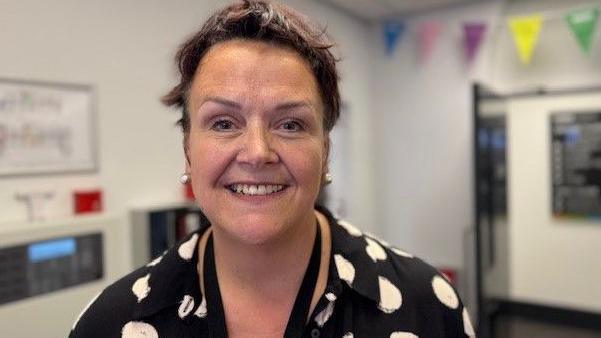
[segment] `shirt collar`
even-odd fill
[[[147,269],[148,279],[148,284],[150,291],[147,297],[138,302],[134,308],[134,319],[140,319],[154,314],[164,309],[181,303],[186,295],[191,296],[195,303],[195,309],[199,305],[202,298],[197,270],[198,256],[198,243],[201,236],[208,227],[208,223],[202,224],[199,229],[191,233],[184,238],[158,258],[140,269]]]
[[[365,235],[357,228],[348,222],[343,220],[338,219],[327,209],[318,205],[316,209],[326,216],[330,224],[332,243],[332,247],[327,290],[330,289],[337,295],[342,292],[341,288],[347,288],[379,304],[380,298],[380,289],[377,276],[388,276],[395,275],[392,263],[388,260],[381,260],[376,263],[372,257],[367,253],[367,247],[371,243],[384,251],[384,246],[380,245],[378,241],[372,236]]]
[[[198,307],[204,298],[201,293],[197,270],[198,258],[198,242],[210,224],[205,221],[199,229],[191,233],[157,259],[143,267],[146,272],[143,276],[149,275],[148,284],[150,291],[147,297],[141,300],[135,305],[133,314],[135,319],[141,319],[152,315],[164,309],[181,303],[185,296],[191,296],[195,302],[194,308]],[[376,263],[371,255],[365,253],[371,242],[375,240],[363,234],[348,222],[337,220],[329,210],[321,206],[315,208],[326,216],[330,224],[332,243],[331,255],[329,265],[329,273],[326,291],[338,295],[342,293],[343,289],[347,288],[377,303],[380,299],[378,278],[358,278],[358,276],[394,276],[392,263],[386,260]]]

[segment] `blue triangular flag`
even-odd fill
[[[384,34],[386,50],[387,55],[392,55],[405,29],[405,26],[403,22],[391,20],[389,20],[384,23]]]

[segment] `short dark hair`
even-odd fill
[[[262,41],[291,48],[307,61],[318,83],[324,108],[323,121],[325,130],[329,133],[335,124],[340,114],[340,97],[338,85],[339,78],[336,67],[337,60],[330,50],[333,45],[325,31],[314,24],[307,17],[287,6],[267,0],[244,0],[233,4],[215,13],[207,20],[199,31],[181,45],[176,55],[176,60],[180,77],[179,83],[167,94],[162,98],[162,102],[168,106],[182,107],[182,115],[178,122],[186,136],[190,131],[190,118],[187,109],[187,101],[191,85],[197,68],[203,57],[211,47],[221,42],[237,39],[244,39]]]

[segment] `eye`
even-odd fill
[[[297,121],[291,120],[283,122],[281,126],[281,128],[282,128],[287,131],[301,131],[304,129],[302,125],[302,124]]]
[[[211,127],[211,129],[218,131],[225,131],[230,130],[234,127],[234,123],[232,121],[224,119],[220,119],[220,120],[215,121]]]

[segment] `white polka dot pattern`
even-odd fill
[[[76,320],[73,324],[72,329],[74,329],[80,320],[83,315],[98,298],[102,293],[102,291],[101,291],[92,298],[78,316]]]
[[[463,323],[464,329],[465,334],[469,336],[470,337],[475,337],[475,333],[468,313],[466,308],[464,308],[462,312]]]
[[[147,274],[147,275],[136,280],[132,287],[132,290],[134,294],[137,298],[138,303],[142,301],[145,297],[146,298],[149,293],[151,289],[149,285],[149,282],[150,274]]]
[[[395,286],[387,279],[379,275],[378,280],[380,292],[380,302],[378,307],[385,313],[391,313],[397,310],[401,307],[402,301],[402,296],[400,290]]]
[[[189,295],[185,295],[181,302],[179,307],[178,310],[178,314],[181,319],[183,319],[191,312],[194,307],[194,299],[193,297]]]
[[[151,325],[143,322],[134,321],[130,321],[123,326],[121,333],[122,333],[121,338],[159,338],[158,333],[155,328]]]
[[[357,228],[353,225],[347,221],[343,220],[339,220],[338,223],[340,225],[351,235],[357,237],[358,237],[362,235],[362,232]]]
[[[162,255],[156,258],[145,266],[150,267],[157,265],[158,264],[159,264],[163,257]]]
[[[387,257],[386,253],[382,246],[372,239],[367,237],[365,237],[365,241],[367,242],[366,251],[373,261],[376,262],[379,260],[385,260]]]
[[[198,234],[194,234],[190,239],[180,245],[178,249],[178,255],[185,260],[190,260],[193,256],[195,247],[198,240]]]
[[[203,296],[201,303],[195,312],[194,315],[200,318],[205,318],[207,315],[207,307],[206,300]]]
[[[350,285],[351,285],[354,280],[355,276],[355,269],[353,265],[347,260],[342,256],[337,253],[334,257],[335,262],[339,276]]]
[[[415,257],[411,254],[397,248],[392,247],[391,250],[396,254],[400,256],[401,256],[409,258],[413,258]]]
[[[432,280],[432,286],[435,294],[439,301],[448,307],[452,309],[456,309],[459,305],[459,300],[455,292],[448,282],[441,276],[437,275]]]
[[[390,336],[390,338],[419,338],[418,336],[412,333],[408,332],[393,332]]]
[[[325,309],[320,312],[315,318],[315,322],[319,327],[323,327],[325,324],[329,319],[333,313],[335,304],[335,302],[329,302]]]
[[[386,241],[376,237],[372,237],[376,240],[382,245],[388,248],[390,248],[390,244]]]
[[[388,243],[377,236],[370,232],[365,232],[364,234],[371,239],[377,242],[381,245],[386,247],[390,247],[389,243]]]
[[[389,246],[378,238],[363,234],[351,224],[343,221],[341,227],[333,227],[331,233],[332,245],[329,264],[335,265],[336,270],[328,281],[319,304],[311,318],[311,336],[324,335],[323,329],[336,333],[343,338],[354,338],[355,333],[361,337],[417,338],[417,334],[425,334],[414,329],[426,327],[432,337],[443,337],[458,333],[463,337],[474,337],[474,328],[453,284],[428,264],[408,253]],[[81,337],[89,337],[100,332],[113,332],[113,336],[128,338],[145,337],[175,337],[190,329],[189,325],[195,323],[205,324],[208,317],[207,299],[188,290],[198,290],[198,279],[189,277],[197,275],[198,259],[203,259],[196,254],[199,240],[206,231],[201,229],[196,234],[192,233],[164,254],[147,263],[147,267],[132,273],[109,288],[96,300],[92,300],[76,321],[72,334]],[[422,317],[422,301],[429,301],[429,306],[433,313],[451,313],[456,315]],[[111,303],[112,319],[110,323],[104,320],[103,313]],[[152,321],[135,315],[157,313],[165,314],[152,317]],[[201,337],[207,332],[197,332]],[[93,318],[103,318],[100,322]]]

